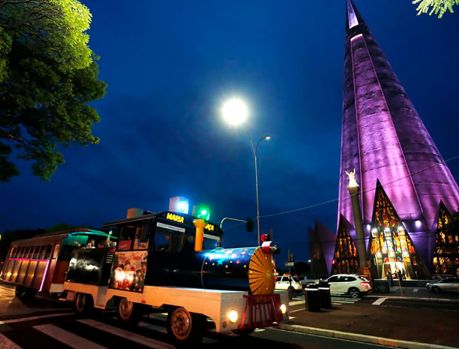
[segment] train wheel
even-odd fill
[[[205,318],[204,316],[197,314],[193,314],[189,313],[186,309],[182,307],[178,307],[170,311],[168,315],[167,324],[167,331],[169,336],[179,344],[199,343],[202,339],[204,330]]]
[[[15,296],[21,299],[25,300],[29,300],[33,298],[34,298],[35,294],[36,294],[36,290],[29,288],[17,285],[15,288]]]
[[[24,288],[21,286],[17,285],[15,288],[15,296],[19,298],[23,298],[22,297],[24,294]]]
[[[143,314],[143,310],[141,305],[127,300],[126,298],[122,298],[118,301],[117,312],[117,316],[119,320],[124,324],[134,326],[138,324]]]
[[[74,304],[74,311],[77,316],[87,316],[91,314],[94,306],[92,296],[87,294],[81,293],[77,293],[76,298]]]

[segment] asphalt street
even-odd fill
[[[133,328],[122,328],[110,314],[106,314],[90,319],[77,319],[71,314],[65,314],[60,313],[36,318],[16,318],[13,323],[5,319],[0,326],[0,347],[10,349],[73,348],[97,349],[106,348],[174,348],[173,343],[167,338],[165,328],[165,317],[157,316],[150,318],[144,318],[139,325]],[[239,346],[249,347],[278,348],[353,348],[361,349],[381,347],[349,341],[309,335],[272,329],[258,331],[250,336],[246,337],[228,336],[208,333],[199,347],[204,348],[233,348]]]
[[[174,348],[173,344],[166,335],[165,322],[166,318],[165,314],[157,313],[144,317],[138,326],[127,328],[120,326],[111,312],[105,312],[88,319],[79,319],[74,316],[68,304],[54,300],[38,297],[34,301],[26,303],[14,298],[14,291],[10,286],[0,285],[0,348],[4,349],[81,348],[90,349],[113,348]],[[271,328],[263,330],[259,330],[247,337],[230,336],[208,333],[199,347],[206,348],[233,348],[239,346],[249,347],[278,348],[380,348],[381,346],[285,331],[278,329]],[[291,303],[301,302],[300,298]]]

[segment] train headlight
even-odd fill
[[[232,310],[228,312],[227,315],[228,318],[231,323],[236,323],[238,319],[238,312],[236,310]]]
[[[282,314],[286,314],[287,310],[287,306],[285,304],[281,304],[280,306],[280,310]]]

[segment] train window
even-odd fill
[[[132,224],[128,225],[122,226],[117,250],[130,250],[132,246],[133,241],[135,237],[136,230],[136,226]]]
[[[38,246],[35,246],[34,249],[33,257],[34,259],[38,259],[40,254],[40,248],[42,247]]]
[[[172,235],[172,252],[174,253],[178,253],[182,251],[184,245],[185,235],[184,233],[176,232],[175,231]]]
[[[46,247],[47,246],[41,246],[40,248],[39,259],[45,259]]]
[[[155,235],[155,250],[159,252],[165,252],[175,254],[179,253],[183,248],[185,237],[184,232],[168,231],[161,229],[157,229]]]
[[[157,230],[155,236],[155,250],[158,252],[171,252],[171,232],[169,232],[161,230]]]
[[[136,227],[136,230],[134,244],[133,248],[134,250],[141,249],[147,249],[148,247],[148,224],[141,224]]]
[[[52,245],[47,245],[46,248],[45,258],[50,258],[51,256]]]
[[[81,247],[88,247],[89,239],[88,235],[84,235],[76,234],[74,233],[67,236],[63,241],[63,246],[67,246],[72,248]]]

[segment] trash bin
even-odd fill
[[[372,288],[373,292],[378,293],[390,293],[390,280],[384,279],[373,279],[372,286]]]
[[[309,311],[320,311],[320,300],[319,289],[317,284],[311,284],[306,286],[305,291],[305,308]]]
[[[319,285],[318,289],[319,291],[320,307],[326,309],[330,309],[331,307],[331,299],[330,288],[328,282],[320,282]]]

